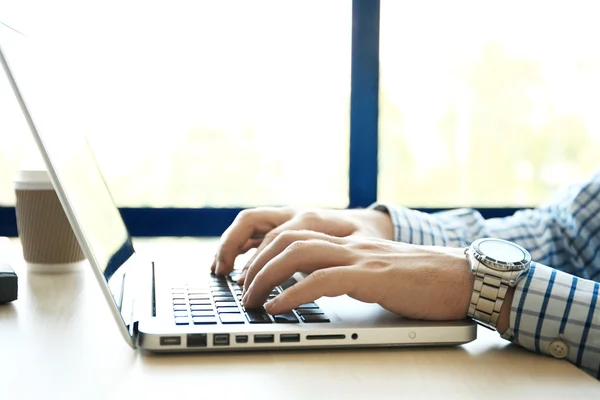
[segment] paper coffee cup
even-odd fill
[[[51,182],[46,170],[21,170],[14,182],[14,186],[16,197],[16,212],[18,233],[22,246],[24,258],[29,269],[38,272],[65,272],[77,269],[85,258],[70,225]]]

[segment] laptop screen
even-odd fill
[[[102,274],[104,295],[110,294],[114,313],[118,311],[125,325],[131,324],[131,309],[126,310],[122,303],[122,293],[125,275],[124,264],[134,253],[130,238],[120,214],[114,203],[98,165],[85,137],[85,124],[93,124],[93,121],[78,121],[77,116],[70,112],[70,104],[78,100],[69,94],[61,83],[69,76],[48,44],[40,45],[0,22],[0,61],[17,100],[44,159],[55,188],[81,246],[90,263]]]

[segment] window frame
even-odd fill
[[[379,42],[380,20],[380,0],[352,0],[350,121],[349,178],[349,201],[348,208],[364,208],[377,201],[378,169],[378,121],[379,99]],[[120,208],[121,214],[131,235],[138,237],[179,236],[212,237],[220,236],[243,208],[141,208]],[[17,228],[15,207],[0,207],[0,236],[17,237]],[[485,218],[501,217],[513,214],[517,208],[477,208]],[[430,212],[442,211],[442,208],[420,208],[421,211]]]

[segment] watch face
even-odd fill
[[[517,270],[526,268],[532,260],[529,252],[517,244],[507,241],[499,239],[486,238],[474,241],[473,246],[480,261],[493,268],[509,270]]]

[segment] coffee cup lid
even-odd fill
[[[54,190],[52,183],[46,170],[20,170],[18,173],[16,178],[13,183],[16,190]]]

